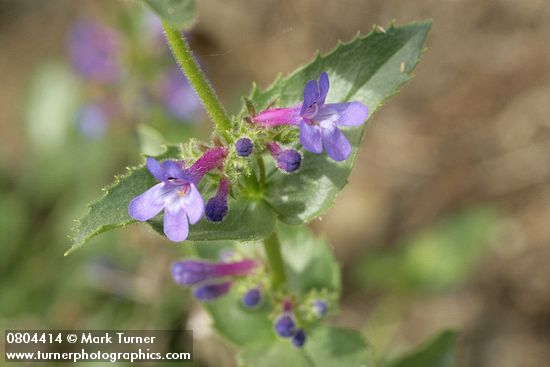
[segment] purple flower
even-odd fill
[[[203,301],[210,301],[215,299],[227,293],[230,289],[233,283],[229,281],[228,282],[209,284],[198,287],[194,290],[194,295],[198,300]]]
[[[293,334],[292,341],[293,345],[300,348],[301,347],[305,344],[306,339],[306,335],[303,329],[298,329],[294,335]]]
[[[269,109],[262,112],[253,118],[254,122],[260,125],[269,127],[287,124],[299,126],[300,130],[300,142],[306,150],[319,155],[324,149],[330,157],[336,161],[341,161],[347,159],[351,153],[352,147],[345,135],[337,127],[355,126],[363,124],[368,116],[368,108],[360,102],[338,103],[326,104],[325,100],[329,89],[329,80],[326,72],[321,72],[319,82],[315,80],[308,81],[304,89],[304,99],[302,104],[287,108]]]
[[[121,44],[120,35],[113,29],[97,23],[87,20],[81,20],[76,22],[71,31],[69,36],[68,45],[69,57],[74,68],[85,78],[104,83],[110,83],[116,81],[119,77],[121,73],[120,56],[120,48]]]
[[[204,201],[197,188],[198,183],[207,172],[219,166],[225,157],[225,150],[221,148],[215,148],[208,151],[189,168],[185,170],[183,163],[169,160],[159,163],[155,158],[148,158],[146,164],[149,171],[160,183],[133,199],[128,206],[128,212],[130,216],[139,221],[146,221],[154,217],[164,209],[164,232],[169,239],[175,242],[183,241],[188,237],[189,223],[194,224],[200,220],[204,212]]]
[[[277,167],[283,171],[288,173],[293,172],[299,169],[301,165],[301,157],[300,153],[295,150],[291,149],[282,149],[278,144],[274,142],[269,142],[267,147],[273,157],[276,161]]]
[[[296,327],[293,316],[289,313],[286,312],[276,320],[274,327],[277,334],[283,338],[287,338],[293,336],[296,331]]]
[[[245,157],[249,156],[252,152],[254,146],[252,141],[248,138],[239,138],[235,144],[235,148],[237,155],[241,157]]]
[[[179,68],[175,67],[165,74],[160,81],[159,92],[161,102],[169,113],[174,117],[178,119],[193,122],[197,121],[201,116],[203,109],[200,101],[196,93],[189,83],[187,79]]]
[[[229,181],[225,178],[221,178],[218,190],[215,196],[210,199],[206,204],[205,213],[207,220],[214,222],[221,222],[227,214],[228,210],[227,198],[228,194],[229,186]]]
[[[255,288],[248,290],[244,295],[242,300],[245,307],[250,308],[252,308],[256,306],[260,303],[261,299],[261,292],[259,288]]]
[[[230,277],[247,275],[256,269],[259,265],[258,261],[251,259],[245,259],[240,261],[228,263],[222,262],[211,262],[196,260],[186,260],[175,262],[172,266],[172,273],[173,277],[177,283],[183,286],[187,286],[196,285],[205,281],[225,277]]]
[[[77,119],[78,127],[83,136],[95,139],[102,137],[106,132],[108,125],[108,120],[109,118],[107,112],[100,104],[90,103],[82,106],[78,112]]]

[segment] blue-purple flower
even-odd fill
[[[169,113],[174,117],[178,119],[190,122],[196,122],[201,116],[203,109],[200,101],[196,93],[189,83],[187,79],[180,69],[176,67],[165,74],[160,81],[159,92],[161,102]]]
[[[70,33],[68,43],[69,54],[72,65],[81,75],[88,79],[103,83],[110,83],[115,81],[120,77],[121,71],[121,57],[120,52],[121,42],[120,35],[113,29],[103,25],[87,20],[79,20],[73,27]]]
[[[304,89],[304,98],[302,104],[287,108],[268,109],[253,117],[253,121],[260,126],[271,127],[281,125],[297,125],[300,129],[300,142],[307,151],[318,154],[326,150],[327,154],[335,161],[343,161],[351,155],[352,147],[346,136],[340,131],[339,127],[363,125],[368,116],[368,108],[360,102],[338,103],[325,103],[329,88],[329,81],[327,72],[321,72],[319,82],[315,80],[308,81]]]
[[[182,286],[188,286],[195,285],[214,279],[225,277],[230,277],[247,275],[259,266],[259,262],[252,259],[245,259],[240,261],[225,263],[227,262],[211,262],[199,260],[186,260],[175,262],[172,266],[172,274],[175,281]]]
[[[102,105],[95,103],[89,103],[82,106],[78,111],[77,120],[79,130],[84,136],[95,139],[102,137],[107,131],[109,119],[108,113]]]
[[[202,197],[197,188],[198,183],[207,172],[219,166],[226,155],[225,148],[215,148],[208,151],[189,168],[184,168],[182,161],[176,161],[168,160],[161,163],[153,158],[148,158],[146,164],[148,170],[160,183],[133,199],[128,206],[128,212],[130,216],[139,221],[146,221],[154,217],[164,209],[164,233],[171,241],[178,242],[183,241],[188,237],[189,225],[197,223],[203,215],[205,205]]]
[[[175,262],[172,266],[172,275],[174,279],[179,285],[184,286],[195,287],[194,292],[195,297],[201,301],[209,301],[217,298],[227,293],[233,285],[233,280],[235,277],[248,275],[256,270],[261,263],[253,259],[243,259],[243,260],[232,262],[212,262],[200,260],[186,260]]]

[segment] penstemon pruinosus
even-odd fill
[[[180,285],[193,288],[194,296],[204,302],[214,321],[214,327],[229,340],[241,348],[239,358],[243,365],[270,365],[268,360],[283,352],[292,366],[365,366],[371,363],[366,344],[359,332],[323,325],[321,321],[335,311],[340,290],[339,268],[325,239],[315,238],[304,224],[318,217],[328,209],[345,185],[355,160],[366,124],[374,112],[408,80],[420,58],[431,23],[427,21],[383,30],[376,28],[369,34],[340,45],[327,55],[318,57],[289,76],[277,79],[266,91],[254,86],[241,112],[233,116],[227,114],[195,60],[180,30],[193,22],[194,1],[157,1],[145,0],[162,19],[166,38],[175,58],[200,98],[215,127],[211,141],[202,143],[194,140],[182,145],[165,147],[162,154],[147,157],[144,165],[132,168],[107,189],[105,195],[90,205],[88,213],[79,221],[74,234],[72,251],[99,233],[137,222],[145,222],[172,241],[194,244],[196,258],[176,261],[171,268],[174,280]],[[245,240],[253,246],[238,246]]]

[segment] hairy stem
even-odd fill
[[[167,23],[163,22],[165,33],[173,54],[193,88],[194,88],[201,100],[209,116],[214,123],[218,132],[227,139],[229,136],[228,131],[231,127],[230,121],[222,105],[216,95],[214,90],[207,80],[194,58],[186,40],[182,34],[176,29]]]
[[[281,252],[280,245],[276,232],[274,232],[264,239],[264,248],[267,256],[271,278],[271,285],[273,290],[277,290],[281,288],[286,281],[286,276]]]

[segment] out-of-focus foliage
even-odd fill
[[[113,176],[125,166],[135,162],[140,150],[137,129],[138,123],[144,124],[150,135],[166,135],[175,140],[187,139],[192,134],[200,133],[202,116],[199,110],[195,121],[185,121],[171,113],[162,98],[162,80],[174,64],[160,33],[153,37],[151,16],[138,7],[128,8],[113,7],[115,15],[108,26],[118,33],[125,54],[118,82],[108,83],[91,80],[80,74],[66,54],[42,60],[31,75],[23,105],[23,123],[12,122],[20,129],[26,148],[15,165],[0,159],[0,324],[6,329],[182,329],[190,305],[170,280],[167,272],[146,269],[166,269],[171,259],[183,253],[184,249],[159,246],[151,241],[146,244],[130,233],[111,233],[97,240],[93,249],[65,258],[63,253],[71,243],[66,235],[86,205]],[[105,20],[87,20],[105,26]],[[151,149],[152,142],[147,146],[142,142],[142,149]],[[75,25],[83,19],[75,18]]]
[[[485,208],[467,210],[440,221],[434,225],[409,237],[394,247],[377,249],[367,251],[355,265],[352,273],[359,286],[378,290],[431,291],[441,290],[458,285],[465,280],[483,253],[491,243],[498,228],[499,221],[494,212]]]
[[[435,337],[402,356],[391,361],[383,364],[383,367],[423,367],[427,366],[434,367],[456,367],[455,354],[455,348],[456,332],[452,331],[444,331],[435,336]]]

